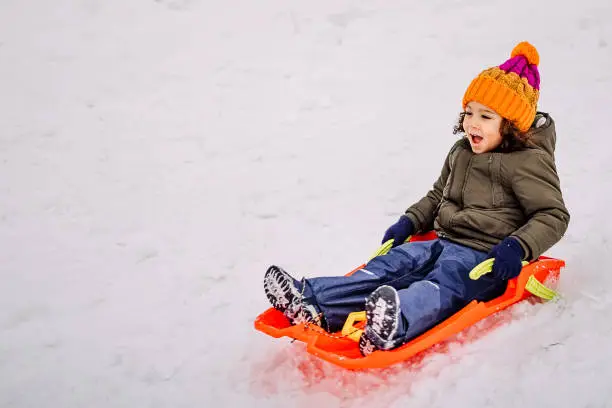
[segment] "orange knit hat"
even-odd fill
[[[527,42],[521,42],[512,49],[511,58],[501,65],[484,70],[473,80],[467,89],[463,98],[463,109],[471,101],[476,101],[494,110],[500,115],[513,123],[520,131],[525,132],[530,128],[535,116],[540,90],[540,78],[538,69],[539,55],[535,47]]]

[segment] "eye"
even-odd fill
[[[481,115],[482,118],[486,120],[491,119],[491,117],[487,115]]]
[[[468,111],[464,112],[464,115],[467,116],[472,116],[472,112],[466,112]]]

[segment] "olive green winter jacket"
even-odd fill
[[[468,141],[464,138],[455,143],[448,155],[440,176],[426,196],[405,211],[414,224],[416,231],[435,230],[439,236],[481,251],[488,251],[505,237],[512,236],[519,239],[527,260],[535,259],[561,239],[567,228],[570,217],[564,203],[555,164],[554,153],[556,138],[554,122],[548,114],[539,112],[530,131],[532,146],[505,154],[495,151],[476,155],[472,152]]]

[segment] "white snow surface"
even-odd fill
[[[608,0],[566,2],[434,0],[423,2],[388,0],[237,1],[187,0],[3,0],[0,4],[0,407],[174,407],[240,406],[261,407],[516,407],[611,407],[612,389],[612,274],[610,270],[611,196],[610,112],[612,89],[612,3]],[[503,63],[517,42],[531,41],[541,53],[542,92],[539,107],[556,118],[558,140],[556,158],[565,199],[572,216],[567,235],[546,254],[567,260],[559,286],[564,298],[558,303],[523,302],[417,358],[384,370],[349,372],[309,356],[301,344],[268,337],[252,328],[255,316],[268,307],[261,283],[268,264],[280,264],[297,277],[343,274],[364,261],[378,246],[384,230],[431,187],[456,136],[451,133],[468,82],[483,69]]]

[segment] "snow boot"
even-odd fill
[[[321,317],[315,306],[305,301],[298,287],[299,283],[284,270],[278,266],[272,265],[267,269],[264,279],[264,290],[268,299],[274,308],[282,312],[289,320],[291,324],[313,323],[321,327]]]
[[[396,333],[399,325],[400,314],[398,293],[395,289],[387,285],[383,285],[376,289],[366,300],[365,306],[366,312],[366,323],[364,331],[359,342],[359,348],[362,355],[366,356],[377,350],[388,350],[397,347],[402,343],[402,339],[395,338]]]

